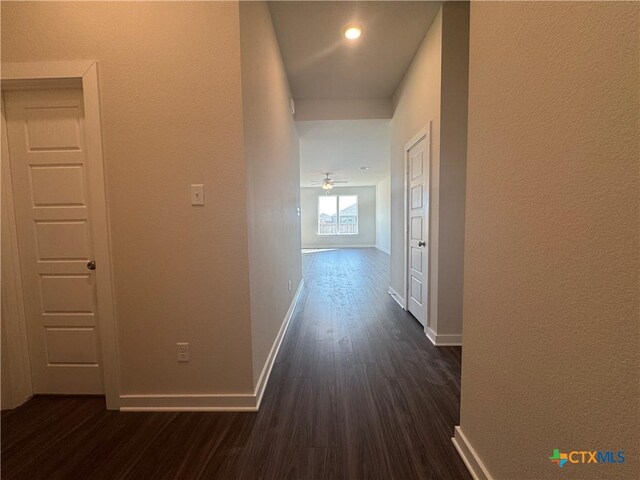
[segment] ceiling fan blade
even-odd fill
[[[348,183],[348,181],[345,181],[333,180],[332,183]]]

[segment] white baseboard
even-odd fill
[[[283,339],[286,333],[287,329],[296,307],[304,285],[304,279],[301,279],[295,294],[271,349],[257,383],[255,391],[256,403],[256,410],[259,409],[266,386],[268,381],[280,347]]]
[[[360,248],[376,248],[375,244],[350,244],[348,245],[307,245],[300,247],[304,250],[311,249],[337,249]]]
[[[462,346],[462,334],[437,334],[430,328],[426,326],[424,330],[426,335],[432,343],[436,346]]]
[[[378,245],[375,245],[375,248],[389,255],[390,255],[390,250],[382,247]]]
[[[392,297],[399,305],[404,311],[405,308],[405,302],[404,298],[399,295],[392,287],[388,287],[388,292]]]
[[[120,411],[241,411],[257,411],[256,400],[256,396],[252,393],[246,394],[188,394],[166,395],[157,394],[143,395],[120,395]]]
[[[456,426],[454,430],[454,436],[451,440],[469,471],[474,480],[493,480],[493,478],[490,474],[477,454],[463,433],[460,426]]]
[[[257,411],[259,407],[270,376],[273,365],[283,339],[295,309],[304,285],[304,280],[301,280],[268,356],[256,386],[253,393],[225,394],[181,394],[171,395],[161,394],[139,395],[120,395],[120,411]]]

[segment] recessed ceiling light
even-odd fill
[[[344,31],[344,35],[347,39],[352,40],[354,40],[360,37],[362,32],[362,28],[358,25],[349,25],[345,27]]]
[[[370,167],[366,166],[361,166],[360,169],[362,170],[366,170],[364,171],[370,170]]]

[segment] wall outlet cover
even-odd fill
[[[177,358],[178,362],[189,362],[190,360],[189,343],[183,342],[178,342],[177,345]]]

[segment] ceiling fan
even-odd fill
[[[325,174],[325,178],[321,181],[315,181],[311,183],[317,184],[321,184],[321,187],[325,190],[331,190],[334,186],[335,184],[344,183],[349,183],[346,181],[341,181],[330,178],[331,173],[333,172],[326,172]]]

